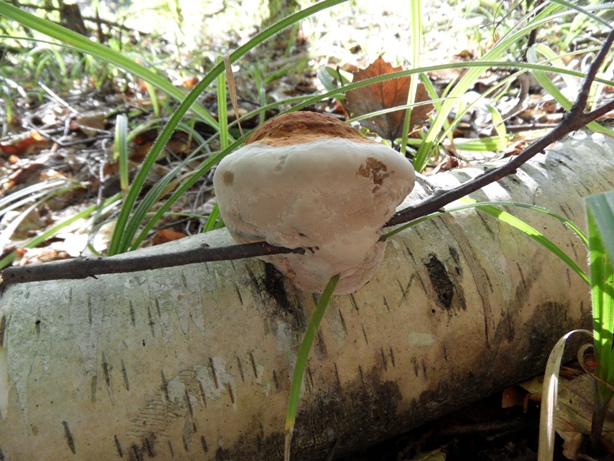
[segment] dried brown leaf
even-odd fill
[[[162,229],[158,230],[153,238],[152,244],[157,245],[168,242],[180,239],[186,237],[186,234],[168,229]]]
[[[43,136],[35,130],[34,130],[18,135],[7,141],[0,144],[0,154],[8,155],[23,156],[28,155],[39,149],[47,148],[51,145],[51,141]]]
[[[376,83],[347,91],[344,103],[345,109],[355,116],[365,115],[373,112],[406,104],[410,85],[411,77],[407,76]],[[403,109],[359,121],[361,125],[375,132],[383,138],[392,141],[401,136],[406,113]],[[400,66],[395,68],[380,56],[370,65],[365,69],[353,73],[355,82],[403,70]],[[433,108],[430,103],[412,108],[410,123],[410,130],[424,122]],[[424,86],[421,82],[418,86],[415,102],[422,102],[430,99]]]

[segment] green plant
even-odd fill
[[[594,371],[595,387],[595,401],[591,430],[591,443],[598,450],[601,444],[601,434],[607,409],[614,393],[614,212],[614,190],[606,193],[591,196],[586,199],[586,212],[588,224],[588,242],[593,322],[593,331],[575,330],[564,335],[553,348],[550,354],[544,376],[540,426],[538,461],[548,461],[553,459],[556,423],[555,419],[558,389],[558,371],[562,361],[567,340],[576,333],[585,333],[593,337],[593,347],[597,365]]]
[[[614,192],[610,192],[591,196],[586,199],[589,245],[589,258],[591,277],[591,287],[593,319],[594,350],[597,363],[595,374],[597,378],[595,382],[596,390],[595,406],[592,419],[591,441],[594,446],[599,446],[601,442],[601,434],[608,406],[614,394]]]

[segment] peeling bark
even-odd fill
[[[128,274],[106,275],[83,281],[40,282],[9,286],[1,298],[0,316],[0,459],[92,460],[103,459],[282,460],[285,409],[296,352],[308,320],[315,307],[313,296],[297,291],[258,259],[194,265]],[[590,325],[590,299],[588,286],[559,260],[530,239],[493,218],[470,210],[425,222],[394,237],[387,246],[385,258],[373,281],[353,295],[334,297],[325,316],[309,362],[293,443],[293,460],[323,460],[335,446],[337,455],[355,450],[413,428],[541,371],[551,347],[565,331]],[[472,195],[479,200],[513,200],[545,206],[584,227],[583,197],[614,188],[614,140],[581,131],[521,168],[517,173]],[[586,248],[556,220],[530,210],[514,209],[514,213],[547,235],[586,268]],[[222,230],[143,250],[139,254],[232,243]],[[465,169],[437,175],[432,181],[446,188],[480,174],[482,169]],[[406,204],[426,197],[418,187]]]

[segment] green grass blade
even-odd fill
[[[614,385],[614,226],[614,190],[607,193],[590,196],[586,200],[589,240],[589,260],[591,275],[591,289],[594,324],[594,343],[597,360],[596,375],[607,383]],[[601,401],[607,404],[613,393],[607,387],[598,384],[601,396]]]
[[[503,150],[507,147],[508,141],[508,136],[505,124],[503,120],[502,116],[498,110],[491,104],[485,105],[491,114],[494,128],[497,134],[497,150]]]
[[[588,284],[590,284],[589,278],[586,274],[572,258],[568,256],[565,252],[540,232],[525,222],[507,212],[503,211],[492,205],[481,205],[475,207],[493,216],[509,225],[510,225],[536,241],[552,252],[562,260]],[[473,200],[465,197],[464,201]]]
[[[411,39],[412,61],[411,65],[415,68],[420,66],[420,59],[422,52],[422,46],[423,36],[422,23],[421,0],[410,0],[411,20]],[[409,107],[406,109],[404,122],[402,131],[402,135],[400,149],[401,154],[406,155],[407,143],[410,131],[412,127],[410,126],[412,109],[415,99],[419,81],[419,76],[413,76],[410,81],[407,103]]]
[[[221,218],[218,204],[216,203],[213,208],[207,219],[204,226],[202,232],[208,232],[218,228],[223,227],[223,222]]]
[[[217,99],[218,113],[219,133],[221,150],[227,149],[229,142],[228,124],[227,113],[227,103],[226,82],[225,73],[221,73],[217,78]],[[222,57],[217,57],[217,64],[222,63]]]
[[[298,352],[293,375],[291,385],[287,408],[285,428],[285,440],[284,461],[290,461],[290,455],[291,441],[299,403],[304,374],[311,349],[317,333],[319,326],[332,297],[335,288],[339,279],[339,275],[336,275],[331,278],[322,294],[305,333]]]
[[[145,81],[145,85],[151,100],[152,105],[152,109],[155,117],[158,118],[161,116],[161,109],[158,97],[157,96],[155,87],[149,82]]]
[[[576,3],[565,0],[549,0],[550,2],[559,4],[566,7],[577,11],[587,16],[605,26],[610,29],[612,29],[611,24],[604,19],[584,8],[583,8]]]
[[[129,186],[128,149],[127,135],[128,127],[128,119],[126,115],[121,114],[116,117],[116,124],[114,154],[114,159],[119,160],[120,180],[120,186],[123,196],[126,196]]]

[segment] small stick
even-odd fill
[[[221,247],[213,247],[203,246],[198,249],[192,249],[168,254],[127,257],[115,257],[81,258],[34,265],[9,267],[2,272],[2,277],[4,285],[19,283],[50,280],[73,279],[82,279],[104,274],[133,272],[205,262],[240,259],[275,254],[289,253],[304,254],[305,250],[301,248],[291,249],[274,246],[264,242],[243,244]]]
[[[245,136],[240,123],[240,116],[239,111],[237,94],[233,71],[232,70],[232,64],[228,54],[223,55],[223,60],[225,68],[226,79],[229,91],[231,102],[239,130],[242,138],[245,143]]]

